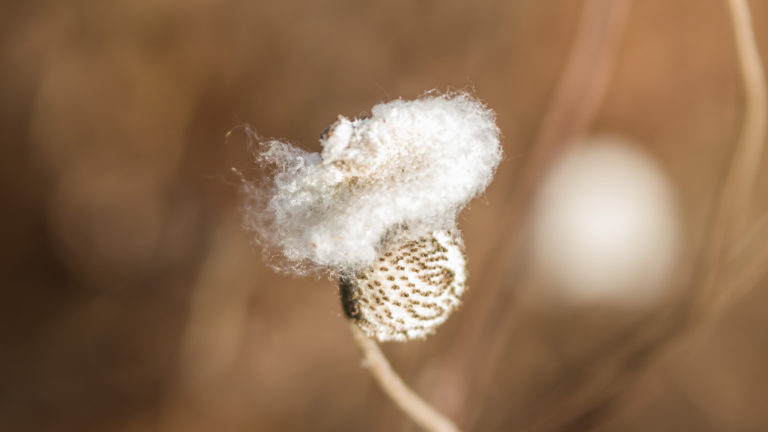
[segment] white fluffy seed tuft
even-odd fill
[[[451,232],[456,229],[456,217],[469,200],[483,191],[490,181],[502,155],[494,113],[468,94],[463,92],[442,95],[430,94],[413,101],[397,100],[376,105],[368,118],[350,119],[341,116],[321,137],[322,153],[310,153],[284,142],[274,140],[260,143],[257,156],[261,163],[275,168],[272,184],[263,185],[245,184],[247,200],[245,223],[268,250],[284,257],[282,269],[299,274],[308,271],[323,270],[335,275],[362,271],[376,263],[377,259],[407,232],[411,239],[417,239],[438,231]]]

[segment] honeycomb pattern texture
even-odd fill
[[[457,231],[437,231],[412,240],[403,239],[381,255],[376,264],[363,271],[340,277],[340,290],[345,313],[369,336],[381,341],[404,341],[424,338],[435,331],[461,303],[460,298],[465,290],[466,280],[466,262],[462,240]]]

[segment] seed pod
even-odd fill
[[[466,259],[464,253],[464,246],[458,231],[441,230],[416,239],[402,238],[380,256],[375,265],[352,275],[343,275],[339,281],[342,304],[347,317],[352,320],[370,337],[374,337],[379,341],[405,341],[415,339],[423,339],[435,331],[461,303],[460,297],[465,290],[466,278]]]

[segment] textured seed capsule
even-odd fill
[[[465,290],[466,278],[466,262],[463,243],[457,231],[435,231],[429,235],[415,239],[407,239],[399,241],[381,255],[374,265],[353,275],[342,276],[339,282],[341,298],[345,313],[369,336],[381,341],[405,341],[413,339],[422,339],[434,332],[460,304],[460,297]]]

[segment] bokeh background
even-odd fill
[[[470,91],[496,111],[506,156],[491,187],[460,216],[469,258],[470,286],[462,308],[428,341],[384,346],[394,366],[417,391],[468,430],[573,431],[768,431],[768,296],[765,259],[768,169],[761,169],[743,232],[718,287],[740,277],[747,289],[712,320],[690,319],[717,198],[742,126],[744,91],[725,2],[712,0],[593,1],[590,13],[582,1],[372,1],[112,0],[36,1],[0,3],[0,210],[2,287],[0,295],[0,431],[372,431],[417,430],[382,393],[364,369],[341,312],[335,284],[323,277],[298,279],[270,271],[240,224],[238,170],[249,179],[257,178],[243,124],[266,137],[281,137],[319,151],[318,135],[340,114],[356,116],[382,100],[417,97],[429,89]],[[635,308],[559,303],[539,294],[546,283],[532,272],[529,236],[531,205],[548,170],[575,138],[600,134],[621,135],[654,161],[667,178],[679,212],[679,256],[665,294],[653,304]],[[751,1],[762,58],[768,57],[768,1]],[[587,31],[588,50],[573,51],[580,32]],[[563,84],[563,75],[574,61],[580,74]],[[558,105],[562,86],[574,96]]]

